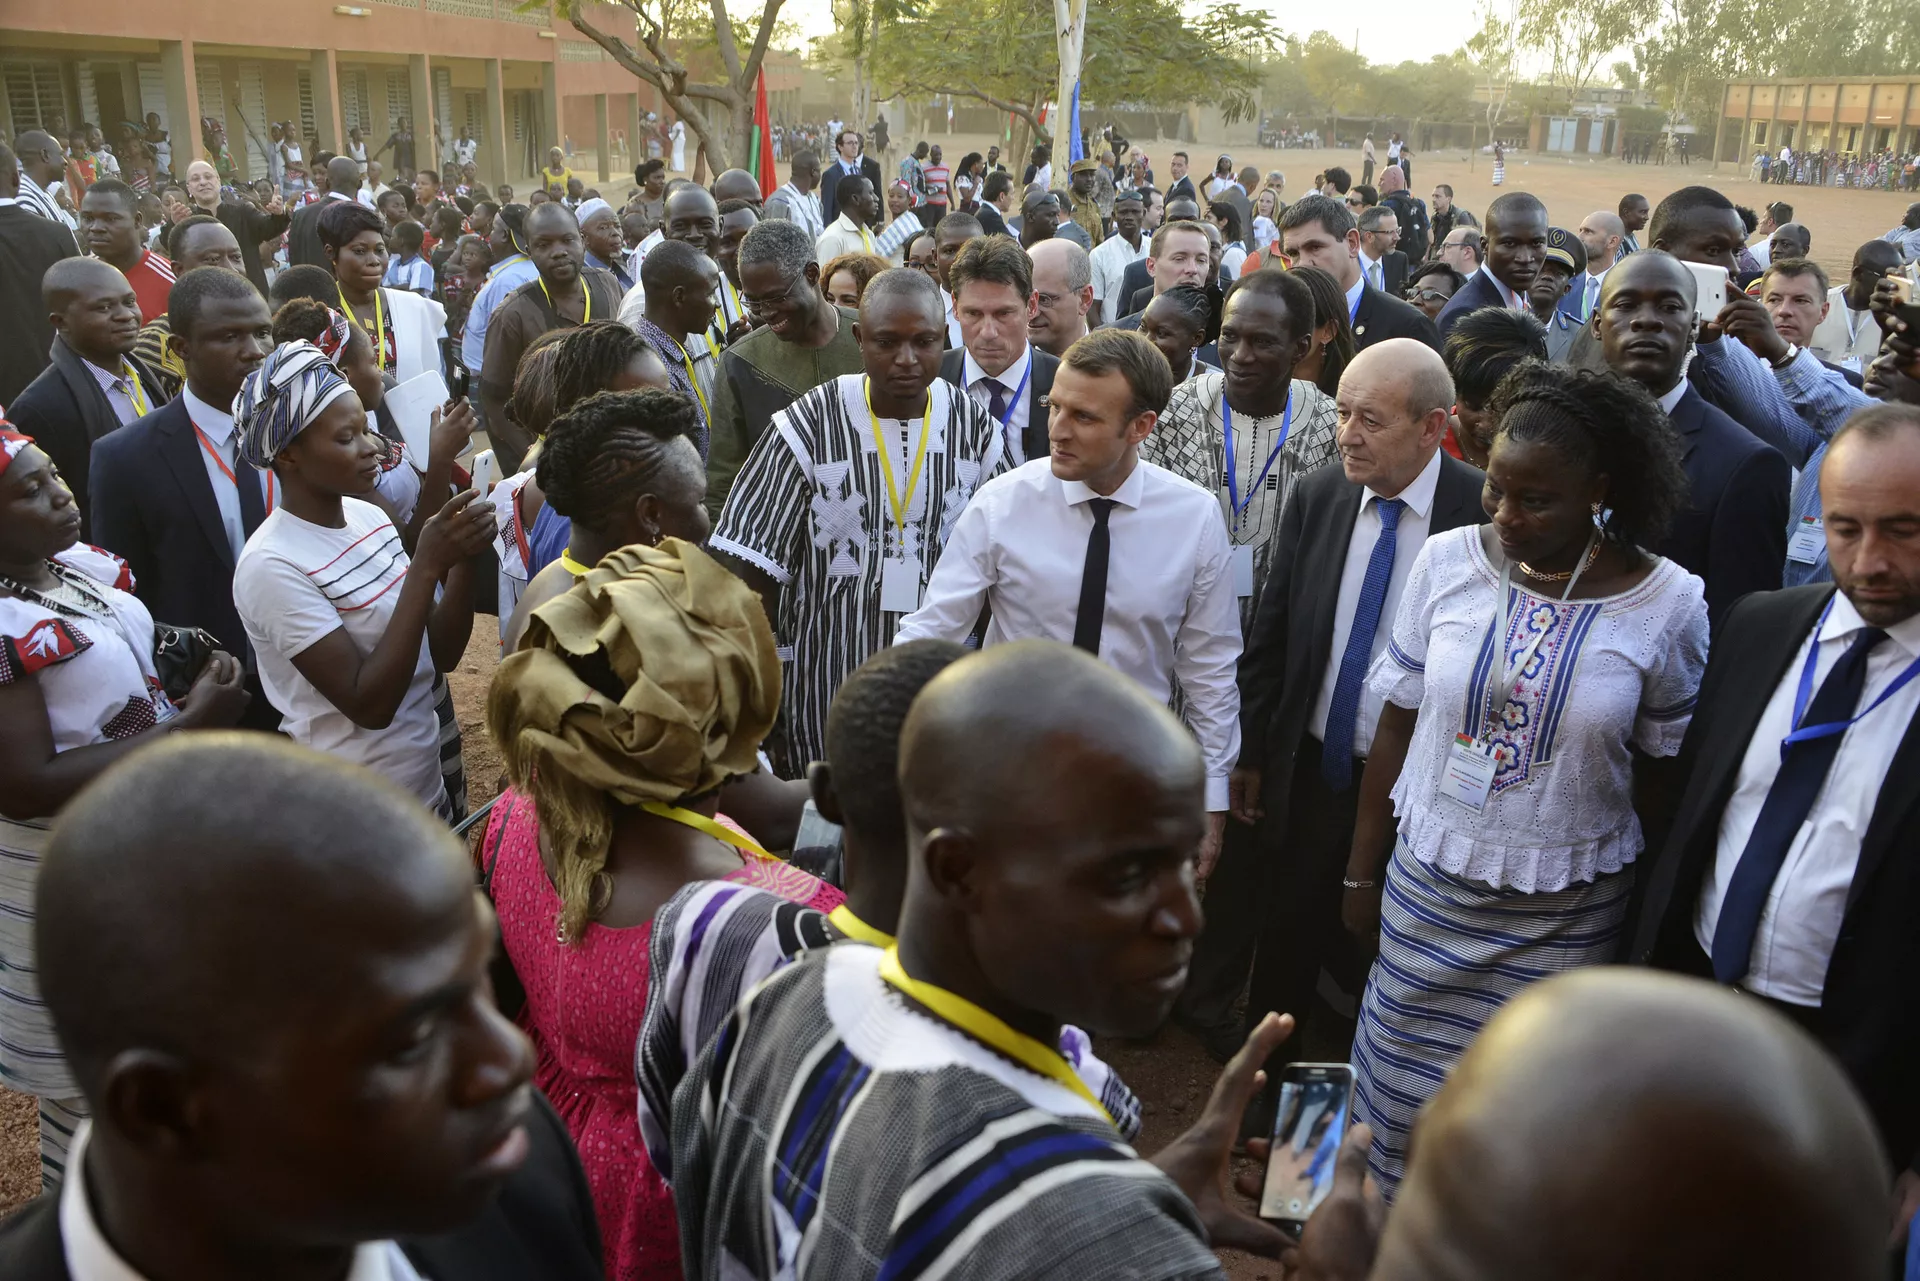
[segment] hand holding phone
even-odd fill
[[[1258,1214],[1295,1236],[1303,1230],[1308,1219],[1332,1189],[1338,1155],[1350,1124],[1354,1073],[1350,1065],[1333,1063],[1294,1063],[1281,1074],[1274,1126]]]

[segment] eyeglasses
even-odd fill
[[[740,296],[743,307],[748,312],[756,314],[773,310],[786,301],[791,294],[794,286],[804,273],[804,270],[786,278],[777,294],[767,297]]]
[[[1409,288],[1406,292],[1405,297],[1409,302],[1422,303],[1443,303],[1451,300],[1451,294],[1441,290],[1431,289]]]
[[[1353,196],[1346,197],[1345,203],[1351,207],[1362,207],[1363,203],[1362,198]]]
[[[1044,292],[1036,292],[1036,297],[1039,307],[1044,310],[1050,309],[1062,303],[1068,295]]]

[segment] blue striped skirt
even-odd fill
[[[1385,878],[1379,953],[1366,984],[1353,1054],[1356,1073],[1355,1118],[1372,1126],[1371,1171],[1390,1199],[1404,1173],[1408,1137],[1421,1107],[1436,1093],[1463,1052],[1503,1003],[1529,983],[1561,972],[1612,961],[1627,908],[1633,868],[1550,893],[1526,893],[1454,876],[1419,861],[1403,839],[1398,841]]]

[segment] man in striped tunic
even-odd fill
[[[903,616],[914,611],[959,514],[978,486],[1007,468],[1002,432],[990,414],[938,377],[946,320],[936,284],[924,273],[898,268],[876,276],[865,292],[855,333],[865,370],[815,386],[778,415],[753,447],[729,494],[710,542],[762,596],[785,662],[782,719],[766,745],[781,777],[794,778],[822,755],[826,710],[841,681],[866,658],[889,643]]]
[[[1149,1163],[1124,1143],[1100,1100],[1055,1047],[1067,1022],[1106,1034],[1142,1036],[1162,1022],[1182,984],[1199,915],[1190,857],[1202,837],[1205,767],[1191,735],[1129,679],[1065,644],[1014,642],[952,664],[921,691],[901,733],[899,774],[911,855],[898,944],[887,949],[850,942],[810,953],[757,988],[707,1044],[673,1097],[671,1174],[688,1278],[834,1278],[1219,1277],[1223,1275],[1208,1242],[1275,1255],[1287,1242],[1276,1229],[1228,1206],[1222,1186],[1230,1144],[1260,1058],[1286,1035],[1287,1020],[1269,1016],[1228,1070],[1195,1127]]]

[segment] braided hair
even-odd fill
[[[694,440],[702,419],[695,401],[676,392],[649,389],[630,392],[597,392],[551,422],[538,466],[537,480],[547,503],[558,513],[591,530],[606,530],[640,498],[657,490],[665,473],[675,464],[668,448],[681,436]]]
[[[553,357],[552,377],[554,386],[553,409],[556,414],[565,413],[579,402],[598,392],[608,390],[615,379],[635,357],[653,350],[636,332],[619,321],[606,320],[592,322],[564,332]]]
[[[1606,473],[1609,481],[1603,507],[1602,537],[1625,548],[1650,546],[1660,541],[1687,499],[1688,485],[1677,435],[1655,398],[1641,384],[1608,371],[1570,370],[1529,358],[1516,366],[1497,385],[1486,410],[1498,425],[1497,436],[1552,448],[1590,476]]]
[[[1332,396],[1337,390],[1341,376],[1356,354],[1355,340],[1344,291],[1332,275],[1318,268],[1302,266],[1291,269],[1287,274],[1298,279],[1306,285],[1314,303],[1313,329],[1331,323],[1335,331],[1323,351],[1320,372],[1315,385],[1324,393]]]
[[[535,340],[523,354],[516,369],[513,385],[505,409],[508,419],[536,440],[544,436],[555,414],[554,402],[555,394],[554,367],[559,340],[569,331],[553,330]]]

